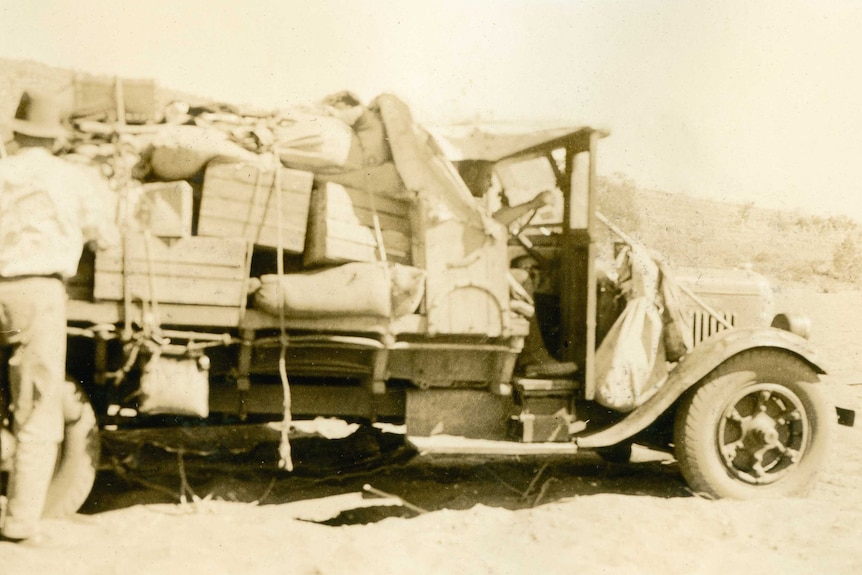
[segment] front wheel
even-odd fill
[[[834,410],[830,409],[816,381],[816,375],[810,367],[796,358],[775,350],[756,350],[732,358],[685,396],[678,412],[674,432],[675,450],[682,474],[694,491],[711,497],[745,499],[764,497],[804,495],[813,487],[817,474],[826,461],[830,448]]]

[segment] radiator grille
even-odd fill
[[[714,335],[720,331],[728,329],[718,321],[715,317],[704,311],[697,311],[692,314],[691,320],[692,330],[692,340],[695,345]],[[736,319],[735,314],[722,314],[723,319],[732,325],[736,325]]]

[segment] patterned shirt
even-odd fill
[[[0,277],[17,277],[25,275],[60,275],[67,278],[75,275],[84,244],[92,240],[110,244],[116,242],[117,235],[111,203],[113,195],[105,181],[87,167],[69,162],[53,155],[43,148],[24,148],[14,155],[0,161]]]

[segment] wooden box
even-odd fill
[[[494,221],[488,221],[485,229],[477,222],[464,222],[454,218],[439,219],[435,214],[440,212],[428,199],[422,198],[414,206],[413,264],[426,272],[426,307],[428,331],[433,334],[482,334],[494,337],[509,333],[509,301],[507,235],[505,227]]]
[[[312,195],[304,263],[308,267],[349,262],[368,262],[381,260],[374,219],[376,213],[387,261],[409,263],[411,259],[411,229],[410,218],[411,202],[374,192],[349,188],[333,182],[318,182]]]
[[[180,238],[192,236],[193,189],[187,181],[177,181],[175,182],[159,182],[144,184],[142,197],[138,209],[138,218],[143,228],[149,230],[152,235],[168,238]]]
[[[148,79],[124,79],[101,77],[79,74],[74,79],[74,116],[79,117],[86,117],[101,121],[114,122],[118,120],[118,96],[121,96],[125,116],[124,121],[131,124],[141,124],[152,123],[159,120],[157,109],[156,86],[155,81]]]
[[[123,300],[126,283],[134,301],[197,305],[238,306],[245,299],[247,242],[238,238],[220,238],[190,237],[166,242],[158,238],[135,234],[126,237],[121,248],[97,252],[95,266],[94,298],[98,300]]]
[[[281,168],[281,215],[278,214],[278,199],[273,187],[274,171],[254,164],[216,161],[208,164],[205,173],[197,232],[199,236],[242,238],[256,245],[275,248],[279,245],[278,231],[279,223],[281,228],[281,245],[286,253],[301,254],[304,250],[313,177],[313,173],[285,168]]]

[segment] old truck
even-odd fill
[[[441,435],[493,441],[471,444],[490,452],[501,445],[537,453],[592,448],[608,459],[627,460],[634,442],[672,453],[692,490],[716,497],[747,498],[805,493],[827,457],[836,413],[817,379],[823,372],[796,319],[784,313],[771,321],[761,279],[745,276],[731,290],[709,290],[702,275],[681,281],[680,317],[689,317],[686,349],[672,359],[652,358],[665,371],[648,396],[621,410],[600,403],[600,344],[622,315],[618,279],[601,261],[611,259],[628,238],[596,210],[596,157],[605,131],[586,127],[503,134],[474,133],[440,142],[414,123],[404,103],[391,96],[377,100],[395,168],[409,194],[406,208],[411,242],[400,260],[385,252],[386,196],[371,198],[375,261],[351,262],[309,270],[284,253],[282,238],[268,251],[242,252],[242,273],[230,280],[241,296],[205,305],[178,297],[213,279],[213,270],[226,256],[217,252],[204,277],[195,278],[180,256],[163,262],[151,254],[178,247],[148,236],[115,258],[116,269],[96,261],[97,285],[110,270],[118,296],[108,300],[70,287],[67,431],[46,514],[72,513],[92,489],[102,433],[155,426],[220,425],[284,421],[285,448],[290,421],[324,416],[366,423],[387,422],[404,426],[406,436],[417,442]],[[553,189],[556,205],[507,230],[472,196],[444,149],[458,149],[456,160],[489,161],[510,198]],[[510,261],[526,253],[555,267],[557,291],[525,298],[512,280]],[[527,376],[519,362],[533,323],[553,360],[575,366],[568,374]],[[147,251],[141,277],[131,277],[135,249]],[[289,451],[282,449],[283,463],[290,468]],[[8,461],[9,436],[2,441]]]

